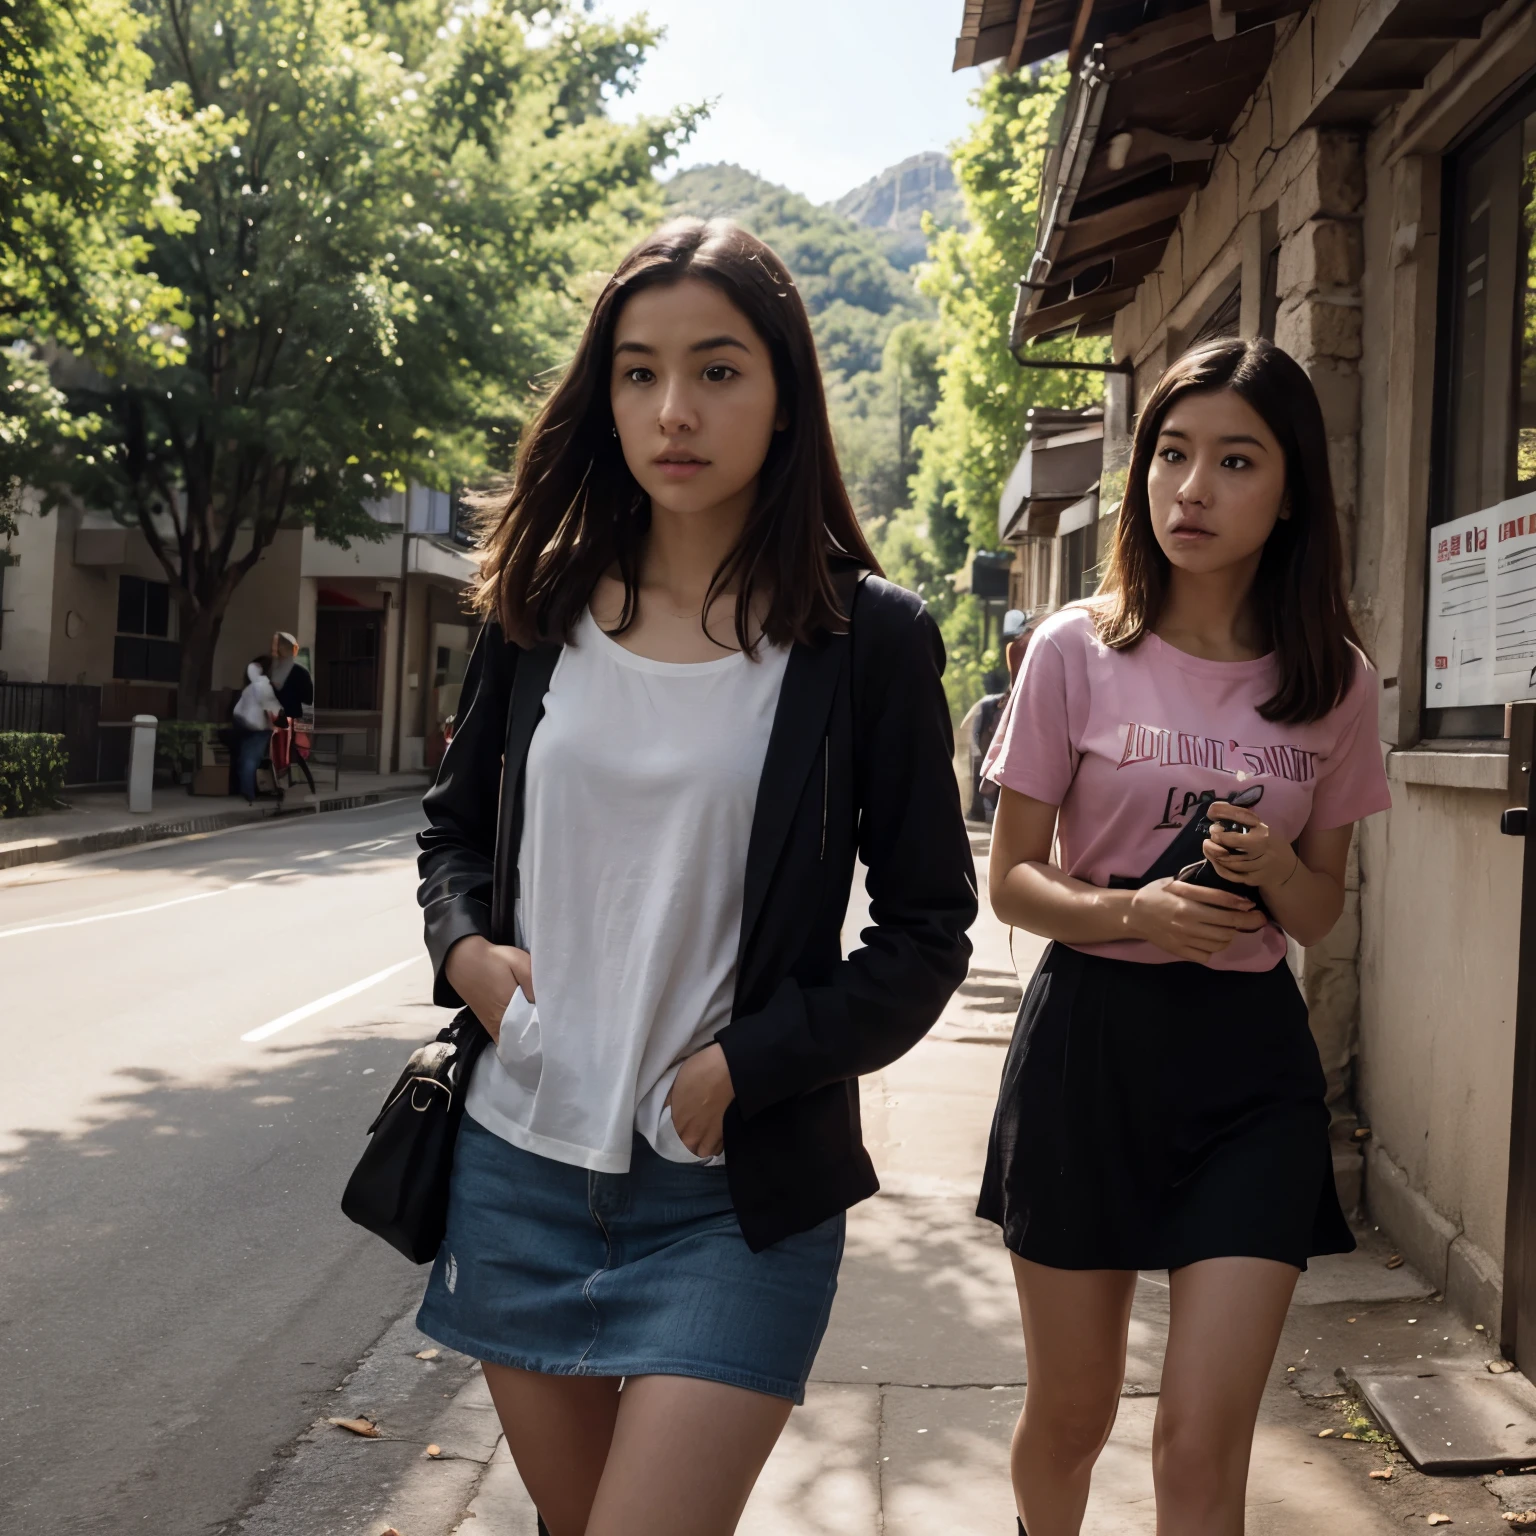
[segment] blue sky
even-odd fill
[[[600,0],[598,9],[616,17],[645,12],[669,34],[645,65],[640,90],[617,104],[618,116],[665,111],[679,104],[719,98],[709,120],[685,151],[678,165],[732,161],[821,202],[834,199],[888,166],[920,150],[945,149],[962,133],[970,115],[966,98],[977,82],[977,70],[951,74],[950,61],[963,7],[960,0]]]

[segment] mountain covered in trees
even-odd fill
[[[878,236],[828,206],[819,206],[802,196],[732,164],[720,164],[683,170],[665,184],[664,195],[670,211],[706,218],[731,217],[769,244],[786,262],[812,317],[823,366],[846,376],[878,368],[886,338],[900,321],[931,312],[931,306],[917,295],[911,277],[891,261]]]
[[[876,229],[734,165],[720,164],[680,171],[662,189],[670,213],[732,218],[770,245],[786,263],[809,311],[826,382],[830,412],[845,476],[860,516],[873,523],[889,516],[905,499],[913,431],[928,419],[937,397],[937,338],[934,302],[918,290],[914,273],[892,259],[887,231]]]

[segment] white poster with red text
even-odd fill
[[[1536,493],[1530,493],[1432,528],[1429,555],[1429,597],[1426,642],[1426,703],[1431,709],[1495,704],[1536,696]]]

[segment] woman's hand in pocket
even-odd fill
[[[723,1149],[723,1115],[735,1095],[728,1065],[722,1047],[712,1043],[685,1060],[678,1072],[665,1104],[670,1106],[673,1126],[684,1145],[698,1158],[717,1156]]]
[[[511,946],[495,945],[482,936],[472,935],[458,941],[450,950],[443,970],[448,982],[473,1012],[494,1041],[498,1041],[503,1018],[514,993],[520,990],[531,1003],[534,999],[531,959],[528,951]]]

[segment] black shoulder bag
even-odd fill
[[[445,1233],[453,1155],[473,1067],[490,1038],[470,1008],[463,1008],[433,1040],[415,1050],[368,1131],[370,1140],[347,1184],[341,1203],[343,1213],[419,1265],[434,1260]],[[541,646],[519,653],[509,708],[493,879],[491,938],[496,943],[513,943],[512,918],[516,893],[516,857],[521,819],[522,769],[559,646]],[[512,796],[508,796],[508,770],[512,772]]]

